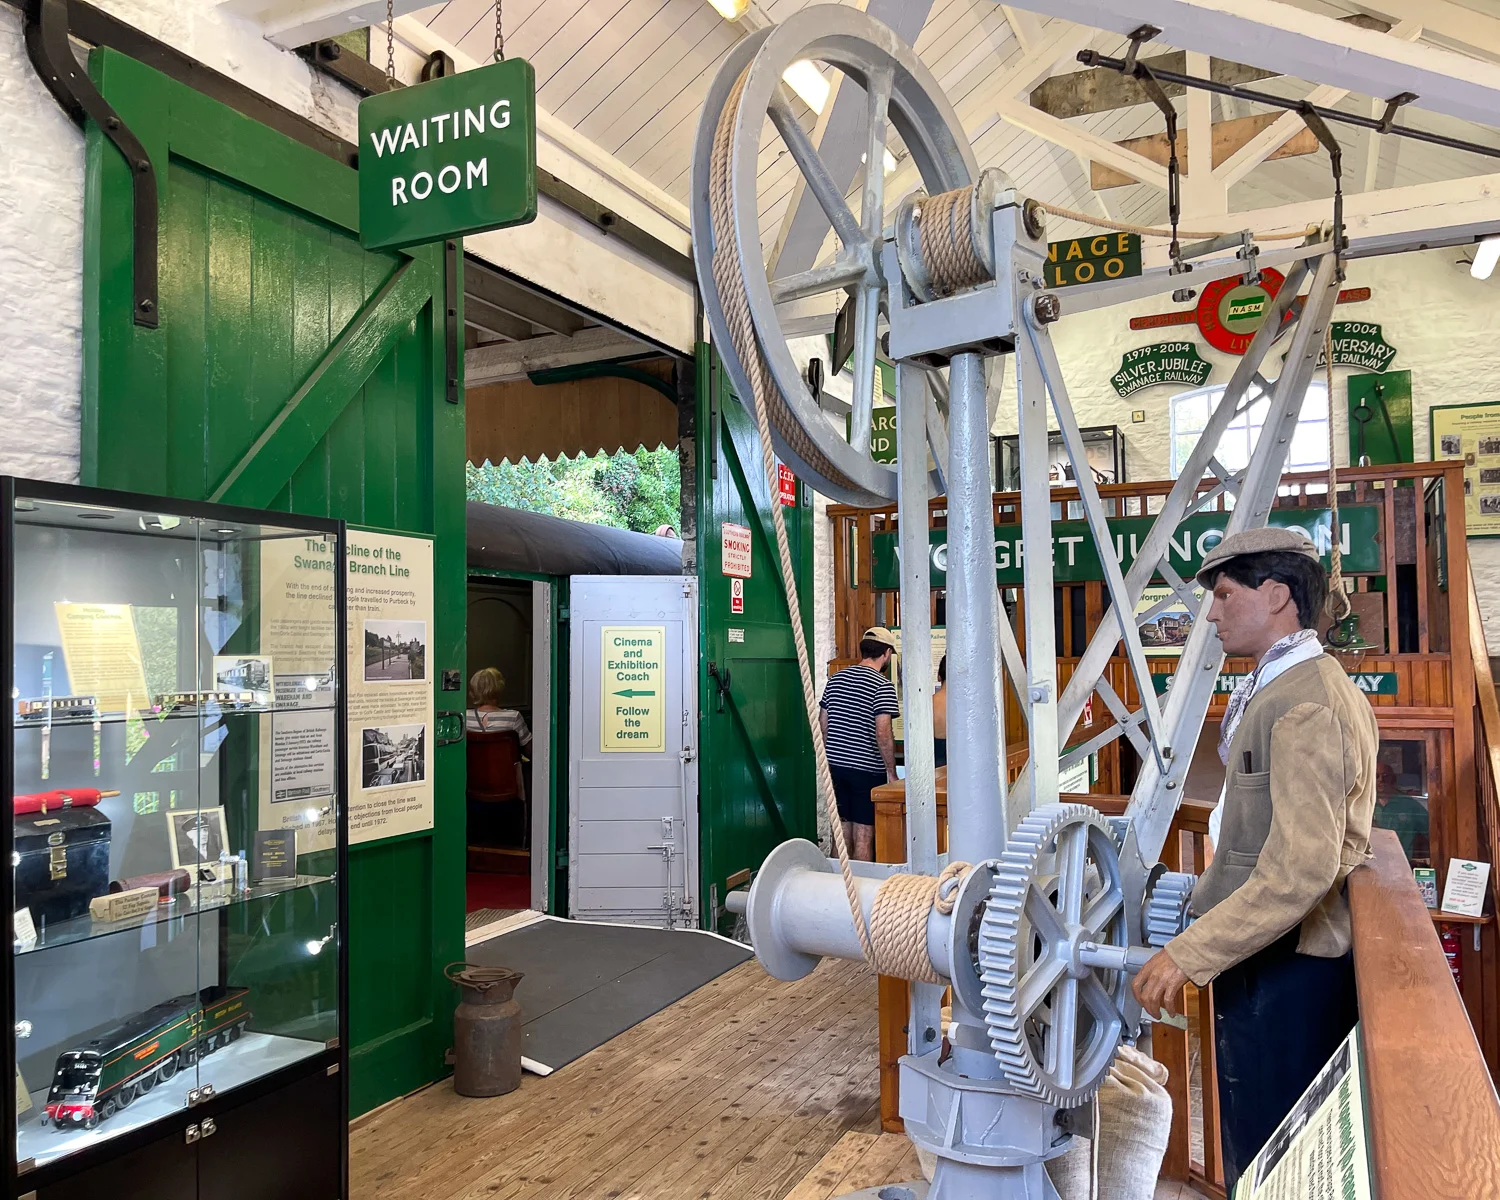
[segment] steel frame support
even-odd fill
[[[907,863],[912,871],[933,876],[938,870],[936,815],[933,692],[928,529],[927,410],[930,390],[925,370],[905,361],[898,366],[896,379],[899,512],[921,516],[901,520],[897,531],[900,547],[903,708],[903,739],[906,770]],[[919,1055],[932,1050],[941,1034],[942,986],[922,983],[911,984],[907,1051]]]

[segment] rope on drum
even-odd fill
[[[932,908],[946,915],[952,911],[954,883],[969,870],[969,863],[952,862],[939,877],[899,873],[881,882],[867,921],[863,913],[837,807],[819,716],[818,701],[804,629],[799,596],[781,504],[770,504],[781,577],[789,609],[806,714],[813,743],[817,785],[829,822],[853,925],[866,960],[880,974],[933,983],[941,982],[927,955],[927,920]],[[770,415],[773,404],[779,409],[778,431],[793,441],[797,426],[790,413],[779,413],[785,406],[759,345],[734,249],[731,167],[732,135],[749,69],[729,95],[716,129],[710,172],[710,200],[714,241],[713,270],[734,349],[752,386],[750,404],[755,418],[770,495],[776,496],[778,473],[772,441]],[[797,448],[808,453],[810,465],[818,468],[823,459],[808,440]],[[831,477],[840,473],[825,463]]]

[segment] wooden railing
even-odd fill
[[[1372,838],[1373,862],[1352,872],[1348,882],[1363,1049],[1366,1063],[1369,1128],[1379,1200],[1494,1200],[1500,1196],[1500,1101],[1439,943],[1396,836],[1378,829]]]

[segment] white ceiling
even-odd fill
[[[704,96],[722,57],[744,34],[740,25],[727,22],[704,0],[507,0],[503,5],[506,55],[526,57],[535,68],[540,106],[686,204],[693,132]],[[915,48],[942,86],[964,126],[981,165],[1003,168],[1023,193],[1058,204],[1143,224],[1163,224],[1167,216],[1166,193],[1144,185],[1106,190],[1097,197],[1088,184],[1087,170],[1074,153],[1008,123],[997,115],[998,81],[1024,52],[999,5],[989,0],[935,0]],[[1261,164],[1229,192],[1230,211],[1246,211],[1333,196],[1328,155],[1320,153]],[[1381,138],[1375,186],[1382,189],[1500,171],[1498,160],[1397,138]],[[480,61],[491,56],[495,6],[487,0],[446,0],[414,14],[436,33]],[[767,248],[776,238],[796,176],[791,157],[767,123],[761,155],[761,226]],[[1074,119],[1068,123],[1113,142],[1164,131],[1163,117],[1152,106],[1141,105]],[[1302,8],[1332,16],[1374,12],[1397,17],[1417,6],[1411,0],[1293,0]],[[1363,190],[1369,134],[1346,126],[1333,127],[1343,147],[1345,194]],[[1403,122],[1499,146],[1497,131],[1447,117],[1407,109]],[[1494,50],[1455,43],[1452,18],[1464,2],[1480,14],[1494,14],[1495,0],[1431,0],[1447,14],[1431,41],[1493,60]],[[1252,86],[1294,98],[1308,94],[1313,84],[1279,76]],[[805,0],[762,0],[758,9],[773,22],[803,7]],[[1242,102],[1214,98],[1214,120],[1268,110]],[[1121,55],[1127,43],[1116,34],[1100,32],[1089,45],[1105,54]],[[1372,98],[1351,95],[1338,106],[1369,116]],[[1186,101],[1178,100],[1180,130],[1186,135]],[[1060,62],[1053,74],[1083,69],[1075,62]],[[803,108],[804,123],[811,129],[815,114]],[[1054,223],[1055,236],[1067,235],[1067,225]],[[901,198],[899,190],[887,196],[891,207]],[[1044,36],[1050,22],[1038,17]]]

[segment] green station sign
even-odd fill
[[[1204,385],[1212,369],[1212,364],[1201,356],[1195,343],[1190,340],[1157,343],[1126,351],[1122,357],[1121,367],[1111,378],[1111,383],[1122,399],[1150,387],[1168,384],[1197,388]]]
[[[1142,273],[1141,242],[1139,235],[1124,233],[1109,233],[1049,243],[1047,260],[1044,270],[1045,284],[1050,288],[1138,276]]]
[[[1352,366],[1375,372],[1384,372],[1390,365],[1397,353],[1397,349],[1385,341],[1381,325],[1375,322],[1332,322],[1330,331],[1335,365]]]
[[[365,98],[359,105],[359,181],[361,245],[367,249],[397,248],[531,222],[536,216],[536,152],[535,75],[530,63],[522,59],[509,59],[469,71]]]
[[[1097,581],[1105,577],[1093,538],[1085,521],[1053,522],[1051,543],[1054,577],[1057,583]],[[1380,515],[1378,505],[1341,506],[1342,569],[1348,574],[1375,574],[1383,570],[1380,542]],[[1186,517],[1169,544],[1168,562],[1184,579],[1193,577],[1206,554],[1223,538],[1228,514],[1210,511]],[[1326,567],[1331,546],[1331,510],[1324,508],[1271,510],[1269,525],[1300,530],[1314,542]],[[1017,586],[1022,583],[1025,548],[1019,523],[995,526],[998,586]],[[875,533],[871,539],[872,586],[876,590],[899,589],[899,549],[897,533]],[[1148,516],[1109,519],[1108,526],[1122,570],[1129,569],[1156,518]],[[929,575],[933,588],[945,587],[947,553],[946,530],[929,531]]]
[[[1393,696],[1398,694],[1398,678],[1395,672],[1365,672],[1351,671],[1347,673],[1360,691],[1368,695],[1384,695]],[[1249,674],[1242,672],[1222,672],[1217,676],[1214,691],[1218,694],[1229,694]],[[1152,675],[1153,687],[1157,694],[1169,693],[1176,675],[1168,673],[1157,673]]]

